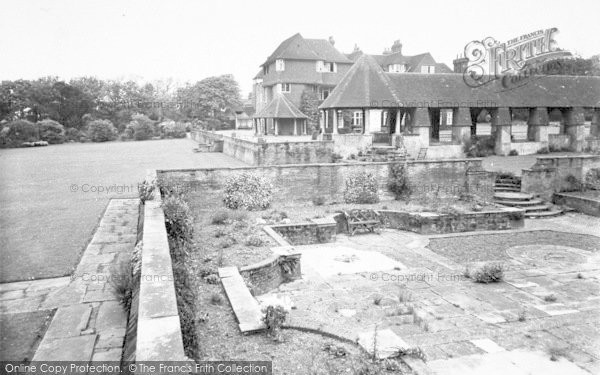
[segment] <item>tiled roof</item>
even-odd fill
[[[307,118],[307,116],[300,111],[294,104],[281,93],[277,93],[268,105],[259,112],[252,117],[256,118]]]
[[[347,57],[338,51],[329,41],[322,39],[304,39],[300,33],[296,33],[288,39],[284,40],[268,58],[263,65],[271,62],[277,59],[315,60],[324,60],[329,62],[348,63],[352,63]]]
[[[374,58],[377,63],[383,67],[393,64],[404,64],[408,66],[407,72],[418,72],[418,66],[425,65],[437,64],[429,52],[417,55],[411,56],[404,55],[400,52],[376,55],[369,55]],[[364,53],[358,51],[351,54],[345,55],[355,61],[357,61]],[[440,67],[442,73],[446,72],[446,70]]]
[[[350,69],[333,91],[321,106],[325,108],[338,107],[369,107],[372,102],[380,102],[384,100],[394,100],[395,96],[392,87],[392,82],[372,56],[364,54],[357,61]]]
[[[502,107],[569,107],[573,106],[600,107],[600,77],[564,76],[539,76],[529,79],[523,85],[507,90],[502,83],[502,79],[496,79],[485,85],[475,88],[468,86],[463,79],[463,75],[454,73],[443,74],[397,73],[385,73],[371,56],[362,56],[342,79],[339,84],[319,108],[352,108],[371,107],[388,108],[401,106],[410,107],[474,107],[479,106]]]

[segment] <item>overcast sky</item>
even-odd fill
[[[130,78],[150,80],[172,77],[180,81],[196,81],[208,76],[232,73],[239,82],[245,96],[251,88],[252,79],[261,64],[280,42],[297,32],[308,38],[327,38],[332,34],[340,51],[351,52],[355,43],[366,53],[380,53],[397,39],[402,41],[404,54],[411,55],[429,51],[437,61],[452,65],[452,61],[468,42],[490,36],[503,41],[540,29],[555,27],[559,29],[558,46],[587,57],[600,53],[600,0],[548,0],[542,1],[504,0],[491,2],[454,0],[450,1],[332,1],[201,1],[109,1],[54,0],[50,1],[0,0],[0,79],[36,78],[53,74],[65,79],[87,75],[103,78]]]

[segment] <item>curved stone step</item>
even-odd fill
[[[552,206],[547,204],[538,204],[540,205],[526,206],[522,208],[525,210],[525,213],[535,212],[548,211],[552,208]]]
[[[504,183],[495,183],[494,186],[499,187],[515,187],[520,189],[521,185],[520,184]]]
[[[534,199],[534,198],[533,194],[526,193],[520,192],[498,192],[494,194],[494,199],[498,201],[502,200],[503,201],[525,201],[529,200]]]
[[[563,211],[559,209],[550,209],[552,210],[544,211],[539,211],[527,212],[523,215],[528,218],[548,218],[555,217],[560,215],[564,212]]]
[[[527,208],[531,206],[536,206],[541,205],[545,202],[539,199],[530,199],[532,200],[522,201],[517,201],[499,200],[495,200],[495,203],[503,205],[512,207]]]
[[[518,187],[512,188],[514,187],[497,187],[498,186],[494,187],[494,189],[495,192],[520,192],[520,188]]]

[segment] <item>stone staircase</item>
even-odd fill
[[[366,152],[367,153],[358,159],[361,161],[383,162],[392,161],[402,161],[406,160],[407,156],[406,149],[402,148],[397,148],[393,146],[378,144],[379,145],[374,145]]]
[[[525,217],[532,218],[536,218],[553,217],[562,214],[561,210],[537,197],[532,194],[521,192],[521,178],[512,176],[501,176],[496,179],[494,189],[494,199],[495,203],[505,206],[519,208],[525,211]]]

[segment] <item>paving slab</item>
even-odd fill
[[[397,354],[399,349],[408,349],[411,347],[390,329],[376,330],[374,329],[369,331],[358,333],[358,342],[368,353],[373,354],[374,350],[376,350],[377,357],[381,359],[388,358]]]
[[[98,310],[98,314],[96,320],[94,328],[99,332],[116,328],[125,328],[127,320],[127,317],[124,310],[122,305],[117,301],[106,301],[101,304]]]
[[[83,330],[87,329],[92,310],[92,306],[87,304],[77,304],[66,307],[62,307],[57,310],[49,327],[43,339],[52,339],[79,336]]]
[[[82,336],[54,339],[43,339],[34,356],[33,361],[83,361],[87,362],[91,359],[96,339],[96,335],[86,335]]]

